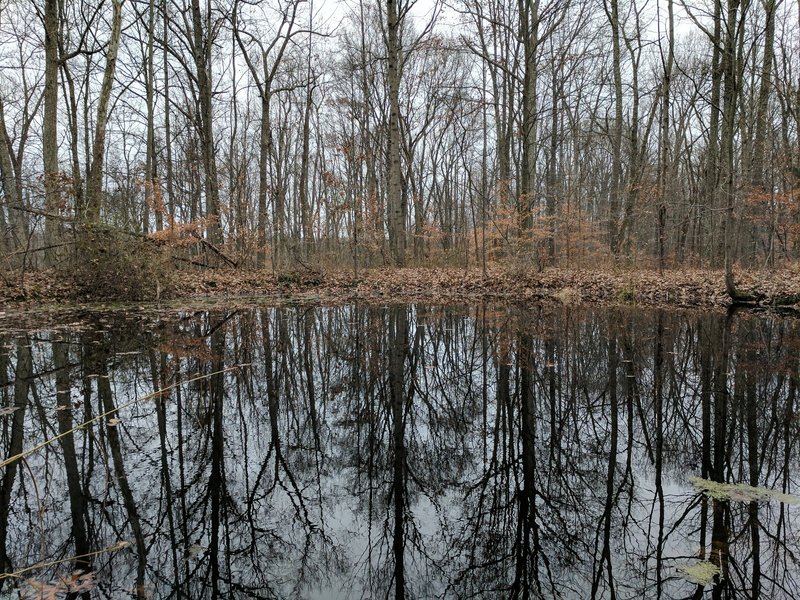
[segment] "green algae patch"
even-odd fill
[[[688,478],[689,482],[697,489],[709,497],[723,501],[745,502],[776,501],[787,504],[800,504],[800,497],[761,487],[756,487],[743,484],[729,484],[716,482],[693,476]]]
[[[686,580],[693,583],[704,586],[713,585],[715,578],[721,575],[720,567],[708,561],[700,561],[693,564],[678,567],[678,571],[681,577]]]

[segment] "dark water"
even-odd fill
[[[700,493],[689,477],[796,492],[798,483],[798,366],[800,362],[800,321],[772,317],[678,314],[620,309],[533,308],[527,309],[402,307],[258,308],[164,316],[99,314],[80,326],[0,337],[1,455],[8,458],[57,436],[61,437],[0,469],[0,569],[4,572],[0,597],[165,598],[800,598],[799,508],[788,498],[735,496],[731,501]],[[722,572],[705,586],[682,570],[700,563]]]

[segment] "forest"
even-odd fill
[[[0,4],[0,184],[0,265],[3,271],[109,269],[111,276],[174,266],[258,268],[276,273],[298,268],[340,267],[355,270],[381,266],[430,265],[483,267],[500,264],[536,269],[617,264],[649,269],[694,268],[725,269],[728,293],[737,296],[732,268],[781,268],[798,260],[800,227],[798,120],[800,116],[800,10],[789,0],[392,0],[378,3],[361,0],[3,0]]]

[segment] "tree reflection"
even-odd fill
[[[0,362],[2,398],[2,455],[8,458],[58,435],[57,442],[4,467],[0,484],[0,585],[28,593],[34,584],[56,586],[74,569],[97,572],[97,588],[79,592],[88,597],[450,598],[494,597],[531,598],[772,598],[800,596],[800,575],[794,560],[795,510],[786,502],[725,500],[694,489],[689,476],[792,493],[796,490],[798,422],[796,414],[800,325],[791,319],[735,313],[726,316],[548,307],[530,309],[350,306],[333,308],[244,309],[234,312],[190,312],[169,319],[141,316],[98,316],[88,329],[3,340]],[[698,581],[689,568],[705,560],[720,571],[713,581]],[[42,562],[22,578],[6,575]]]
[[[3,441],[7,450],[4,455],[8,457],[16,456],[23,450],[24,426],[33,372],[32,355],[29,340],[22,339],[16,342],[16,362],[13,373],[13,379],[9,382],[8,371],[12,357],[4,349],[1,354],[0,366],[2,366],[3,406],[8,408],[4,417]],[[0,541],[0,565],[4,573],[12,573],[15,566],[8,548],[9,520],[11,512],[11,504],[19,463],[13,462],[5,467],[0,482]],[[6,582],[3,578],[0,582],[0,592]],[[10,387],[13,391],[11,397],[7,394]]]

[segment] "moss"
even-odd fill
[[[297,274],[293,272],[282,272],[277,274],[277,279],[278,283],[287,285],[299,283],[299,278]]]
[[[284,285],[300,285],[313,287],[321,285],[323,282],[323,278],[321,273],[310,269],[303,271],[299,270],[291,271],[285,271],[278,273],[276,278],[278,283]]]
[[[689,477],[689,482],[698,490],[712,498],[723,501],[748,502],[773,500],[787,504],[800,504],[800,497],[795,496],[762,487],[756,487],[743,484],[731,484],[715,482],[697,477]]]
[[[625,287],[618,290],[616,296],[617,301],[622,302],[629,303],[633,303],[636,298],[636,290],[631,287]]]

